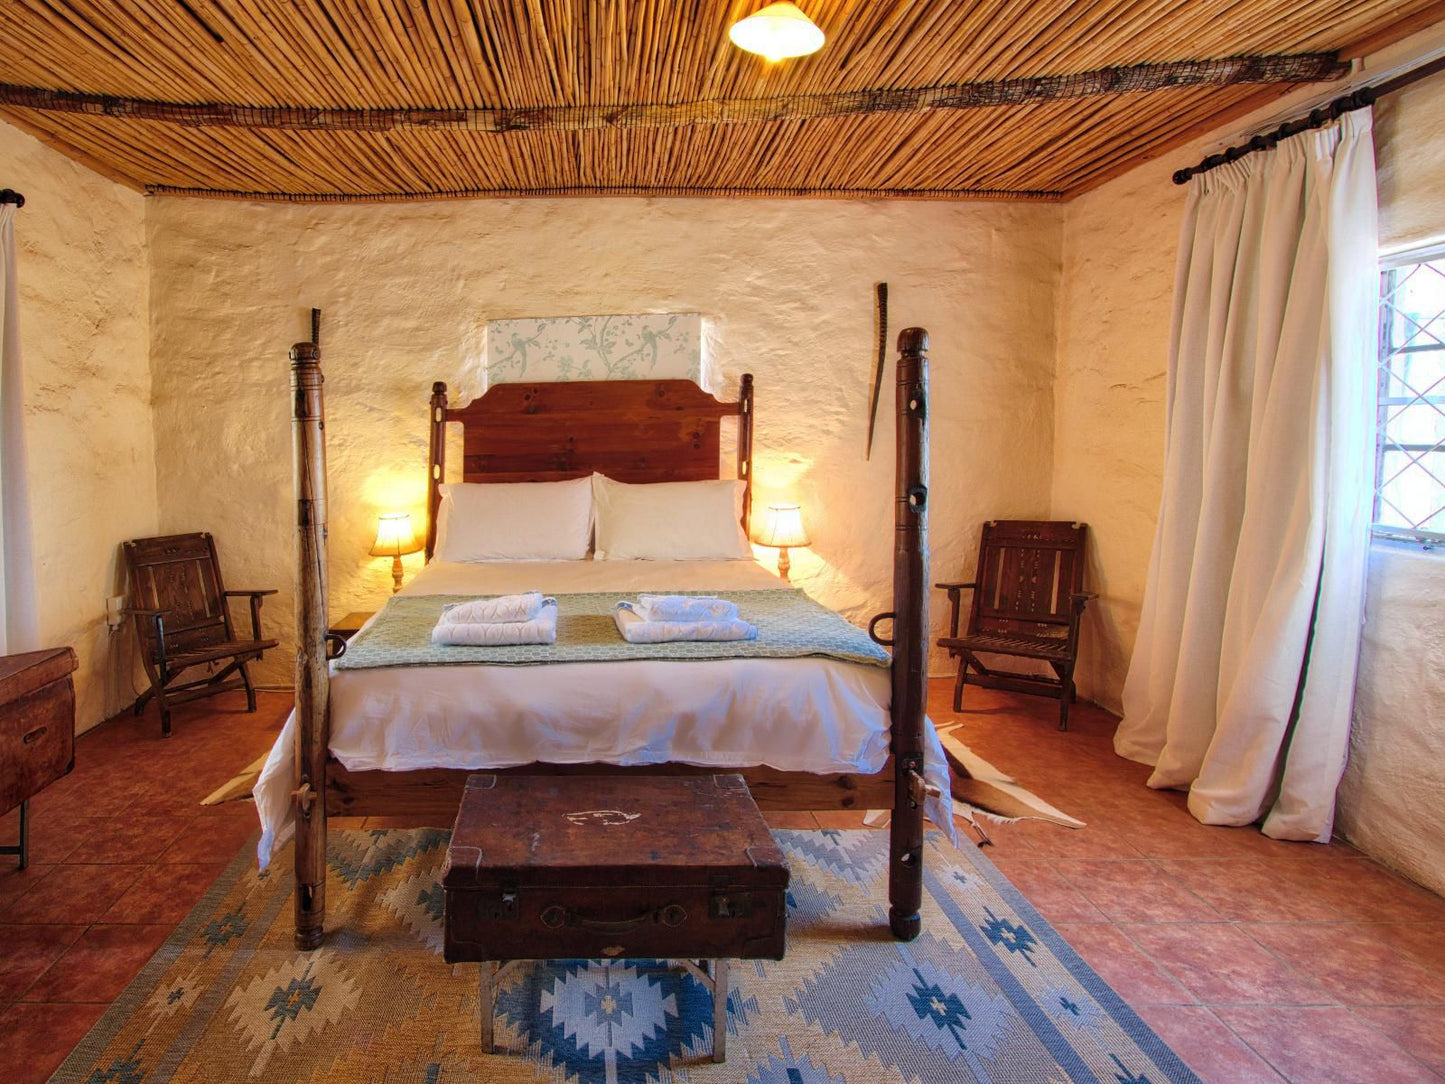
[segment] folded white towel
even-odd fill
[[[534,619],[522,622],[460,623],[449,622],[446,614],[434,629],[431,637],[433,643],[443,645],[478,646],[496,646],[538,644],[554,644],[556,640],[558,609],[555,599],[548,599]]]
[[[443,607],[443,622],[453,624],[530,622],[538,616],[546,600],[539,590],[523,593],[449,604]]]
[[[615,620],[622,637],[630,643],[656,643],[686,641],[731,641],[756,639],[758,631],[756,627],[740,619],[693,622],[657,621],[644,620],[628,603],[619,603],[614,612]]]
[[[691,596],[643,594],[639,596],[636,611],[649,621],[735,621],[739,615],[736,603],[710,596]]]

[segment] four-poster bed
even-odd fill
[[[463,425],[463,482],[561,481],[601,473],[621,482],[705,481],[719,478],[722,419],[737,417],[737,474],[745,484],[744,524],[748,513],[752,471],[753,382],[744,375],[736,402],[720,401],[686,380],[500,384],[466,406],[451,408],[444,383],[435,384],[431,396],[427,556],[434,554],[449,422]],[[319,350],[314,343],[299,343],[291,350],[296,493],[298,502],[296,619],[297,639],[294,788],[297,946],[305,950],[319,946],[324,928],[327,816],[389,815],[434,818],[438,825],[451,824],[470,770],[447,768],[349,771],[331,753],[329,646],[343,653],[346,647],[327,635],[325,413]],[[738,767],[763,810],[890,809],[889,922],[895,936],[910,940],[919,933],[922,884],[923,803],[928,792],[924,766],[927,644],[927,334],[910,328],[899,335],[895,495],[894,608],[873,621],[892,620],[890,678],[891,710],[888,757],[879,772],[804,773],[764,767]],[[718,768],[668,763],[626,767],[609,764],[530,764],[519,771],[637,775],[715,772]]]

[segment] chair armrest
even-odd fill
[[[946,590],[950,604],[949,637],[958,637],[959,628],[961,601],[961,592],[966,589],[975,589],[977,586],[976,582],[959,583],[947,582],[941,582],[933,585],[937,588]]]
[[[159,673],[162,687],[169,679],[169,672],[165,646],[164,615],[172,611],[165,609],[131,607],[121,608],[121,614],[128,614],[140,619],[149,619],[153,622],[155,639],[154,647],[156,668]]]
[[[222,593],[225,598],[234,598],[241,597],[248,598],[252,627],[253,639],[258,640],[262,639],[260,623],[260,610],[263,598],[277,593],[276,589],[269,589],[265,590],[227,590]]]

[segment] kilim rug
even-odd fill
[[[313,954],[293,950],[289,847],[263,875],[248,846],[52,1078],[65,1084],[290,1081],[455,1083],[459,1082],[839,1084],[977,1082],[1000,1084],[1195,1082],[1195,1077],[974,847],[958,851],[932,831],[925,850],[924,933],[910,945],[891,940],[885,918],[888,833],[879,831],[776,832],[792,871],[785,961],[733,965],[726,1064],[711,1063],[711,998],[692,977],[659,961],[560,961],[523,965],[508,974],[497,998],[497,1055],[479,1053],[477,965],[447,966],[441,958],[443,896],[438,883],[448,833],[437,830],[331,832],[326,943]]]

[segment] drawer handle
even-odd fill
[[[43,725],[23,735],[22,744],[29,745],[43,736],[48,731],[48,725]]]
[[[598,932],[613,934],[627,932],[651,922],[660,922],[663,926],[674,927],[682,925],[686,920],[687,914],[685,908],[677,904],[670,904],[660,910],[648,909],[634,918],[619,920],[604,920],[592,918],[573,912],[560,905],[553,905],[543,910],[541,920],[545,926],[555,929],[567,925]]]

